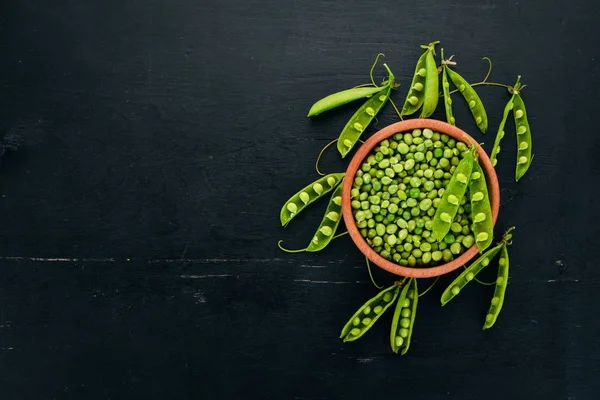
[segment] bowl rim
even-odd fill
[[[439,276],[454,271],[468,262],[479,252],[475,244],[454,260],[434,267],[415,267],[403,266],[387,260],[374,251],[362,236],[357,226],[352,212],[350,194],[355,175],[358,169],[371,150],[381,141],[390,137],[397,133],[428,128],[436,132],[442,133],[468,144],[475,144],[478,154],[480,164],[486,176],[492,211],[493,223],[495,227],[499,211],[500,193],[497,175],[488,156],[479,143],[463,130],[446,122],[432,119],[410,119],[386,126],[374,134],[356,151],[347,168],[343,182],[342,193],[342,213],[346,227],[353,242],[364,255],[373,263],[385,270],[396,275],[415,278],[427,278]]]

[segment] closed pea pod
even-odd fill
[[[486,133],[488,126],[488,117],[484,106],[479,96],[470,84],[459,74],[448,67],[446,67],[449,77],[462,95],[466,101],[478,127],[482,133]]]
[[[514,104],[513,112],[517,136],[517,159],[515,177],[517,182],[526,173],[530,166],[532,159],[532,143],[530,127],[528,122],[526,109],[522,97],[520,96],[519,89],[514,89],[516,90],[513,102]]]
[[[437,107],[439,96],[439,80],[437,67],[434,56],[434,51],[435,43],[429,45],[429,49],[426,56],[425,65],[426,70],[425,89],[422,111],[420,117],[421,118],[426,118],[432,115]]]
[[[434,216],[433,223],[432,236],[439,241],[443,240],[448,232],[460,206],[460,201],[464,196],[467,190],[469,181],[473,167],[474,157],[474,150],[470,150],[459,163],[451,177],[449,183],[445,189],[441,200]]]
[[[394,302],[396,299],[400,290],[399,283],[395,284],[381,291],[377,295],[370,299],[356,311],[343,328],[339,337],[345,342],[357,340],[365,334]]]
[[[440,41],[435,41],[426,46],[421,44],[421,48],[426,49],[426,50],[419,58],[416,65],[411,85],[407,94],[407,96],[401,111],[401,115],[411,115],[420,109],[424,102],[426,85],[427,69],[427,58],[433,48]]]
[[[388,71],[389,75],[387,88],[378,94],[374,95],[361,106],[350,119],[342,130],[337,142],[337,147],[342,157],[346,156],[354,146],[360,137],[387,101],[394,86],[395,77],[387,65],[383,64]]]
[[[469,185],[469,190],[471,209],[471,218],[473,222],[472,228],[479,253],[481,253],[493,242],[493,222],[491,206],[488,191],[487,185],[484,173],[476,159],[473,165],[473,169]]]
[[[488,311],[485,320],[483,327],[484,330],[491,328],[495,323],[502,308],[508,283],[509,271],[509,257],[507,248],[508,244],[504,244],[500,252],[499,265],[494,294]]]
[[[280,221],[282,226],[284,226],[310,204],[322,197],[334,189],[342,180],[345,174],[346,173],[333,173],[322,177],[305,187],[290,198],[283,206],[280,212]]]
[[[447,69],[444,63],[442,70],[442,87],[446,117],[447,122],[452,125],[455,125],[455,119],[453,115],[452,108],[452,102],[449,87],[450,87],[447,75]],[[444,58],[443,49],[440,50],[442,61]]]
[[[316,102],[311,108],[307,116],[309,117],[318,115],[324,112],[359,99],[372,96],[388,88],[389,84],[381,86],[369,87],[352,88],[332,94]]]

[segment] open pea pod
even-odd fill
[[[421,45],[421,48],[425,49],[425,51],[419,58],[416,65],[412,81],[403,106],[401,112],[402,116],[413,114],[422,107],[425,99],[427,81],[431,79],[432,74],[431,69],[431,59],[433,56],[433,50],[435,45],[439,43],[439,41],[435,41],[425,45]],[[435,67],[435,60],[433,60],[433,64]],[[437,80],[437,70],[436,72],[436,82]],[[436,92],[436,98],[438,95]]]
[[[473,116],[478,127],[483,134],[488,130],[488,117],[483,103],[478,95],[471,85],[459,74],[451,69],[446,65],[444,69],[446,69],[449,77],[467,102]]]
[[[450,125],[455,125],[455,117],[453,116],[452,105],[452,101],[449,88],[450,87],[447,75],[447,68],[444,63],[442,70],[442,88],[443,92],[444,102],[446,116],[446,120]],[[444,58],[443,49],[441,49],[440,54],[443,61]]]
[[[501,243],[488,250],[460,274],[443,292],[441,298],[441,302],[442,306],[446,304],[459,294],[461,290],[481,272],[500,251],[505,243]]]
[[[502,308],[508,283],[509,271],[509,258],[507,245],[504,245],[500,252],[499,265],[494,294],[493,298],[492,298],[490,307],[487,314],[483,328],[485,330],[491,328],[495,323]]]
[[[366,97],[370,97],[386,89],[390,85],[385,85],[381,86],[354,88],[349,89],[332,94],[316,102],[311,108],[307,116],[309,117],[318,115],[326,111]]]
[[[341,194],[343,185],[339,184],[333,193],[323,218],[309,245],[306,249],[306,251],[311,252],[319,251],[326,247],[333,238],[342,217],[342,201]]]
[[[415,320],[418,301],[418,292],[417,281],[413,277],[409,282],[402,290],[398,299],[392,323],[390,334],[390,344],[393,352],[396,353],[402,349],[403,356],[409,349]]]
[[[338,186],[346,173],[333,173],[328,175],[321,177],[298,192],[285,202],[280,212],[280,221],[282,226],[284,226],[292,219],[308,206],[318,199],[324,196]]]
[[[381,291],[377,295],[370,299],[362,306],[358,309],[345,325],[341,332],[340,337],[345,342],[357,340],[365,334],[394,302],[397,297],[401,287],[397,283]]]
[[[501,141],[505,135],[505,125],[507,121],[508,117],[514,106],[514,94],[509,100],[506,105],[503,112],[503,116],[499,125],[497,132],[492,150],[490,154],[490,160],[493,166],[496,166],[497,162],[497,156],[501,149],[500,145]]]
[[[469,185],[469,189],[471,209],[471,216],[473,223],[472,228],[479,253],[482,253],[486,248],[490,246],[493,241],[493,222],[491,205],[485,175],[477,160],[474,160],[473,169]]]
[[[518,181],[526,173],[530,166],[532,159],[532,143],[531,132],[527,117],[527,113],[523,99],[517,91],[513,99],[514,107],[513,112],[517,136],[517,162],[515,176],[515,180]]]
[[[464,287],[476,277],[478,273],[488,266],[491,261],[504,249],[512,243],[512,236],[511,232],[515,227],[511,227],[503,234],[502,239],[497,245],[489,249],[478,258],[457,277],[443,292],[441,298],[442,307],[450,301],[461,292]],[[508,266],[508,257],[506,257],[507,261]]]
[[[346,124],[339,136],[337,143],[337,147],[342,157],[346,156],[358,141],[361,135],[367,128],[372,121],[385,104],[390,97],[391,91],[394,86],[395,78],[393,74],[387,65],[383,64],[389,73],[388,82],[386,89],[368,99],[355,113]]]
[[[441,200],[433,218],[432,231],[432,235],[438,242],[444,239],[450,228],[460,206],[460,201],[464,196],[467,190],[473,167],[475,150],[470,150],[458,164],[445,189]]]

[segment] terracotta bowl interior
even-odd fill
[[[343,217],[350,236],[357,247],[370,261],[387,271],[400,276],[420,278],[434,277],[448,273],[462,266],[472,259],[478,252],[475,244],[457,258],[447,263],[433,267],[415,267],[403,266],[387,260],[374,251],[361,235],[356,225],[352,212],[350,194],[355,175],[364,160],[375,146],[383,140],[401,132],[409,132],[415,129],[421,129],[428,128],[436,132],[443,133],[468,144],[476,144],[479,158],[479,162],[486,176],[491,203],[494,226],[497,220],[499,209],[499,186],[497,176],[488,156],[472,137],[462,130],[454,126],[441,121],[428,119],[412,119],[390,125],[380,130],[371,137],[359,148],[348,166],[343,184],[342,195],[342,203]]]

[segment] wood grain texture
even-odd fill
[[[20,147],[0,157],[0,399],[315,399],[403,397],[421,399],[591,399],[600,392],[600,325],[597,320],[600,273],[596,260],[600,213],[598,206],[600,71],[597,52],[599,3],[591,0],[525,1],[482,0],[398,2],[274,0],[168,1],[9,0],[0,5],[0,139]],[[355,109],[351,104],[309,120],[305,115],[313,102],[333,92],[367,82],[369,66],[380,51],[403,86],[391,98],[401,104],[422,44],[441,39],[447,57],[455,53],[456,71],[470,81],[480,80],[488,70],[483,55],[495,61],[491,80],[512,84],[519,73],[528,87],[523,93],[532,126],[535,158],[528,173],[518,184],[513,181],[516,144],[508,134],[497,166],[502,202],[496,232],[516,224],[515,242],[511,249],[511,281],[501,316],[490,332],[480,331],[492,288],[472,286],[441,310],[438,296],[453,276],[442,277],[430,295],[422,298],[410,352],[402,358],[390,353],[388,314],[362,340],[344,345],[337,337],[347,318],[374,293],[360,254],[347,237],[338,239],[320,254],[281,254],[275,243],[282,238],[290,248],[306,246],[326,204],[316,204],[283,229],[278,224],[278,210],[288,197],[316,177],[313,164],[318,151],[337,135]],[[465,104],[455,100],[456,124],[490,148],[508,94],[502,88],[476,88],[489,113],[490,129],[486,137],[479,133]],[[344,171],[347,165],[332,150],[323,158],[323,170]],[[365,136],[398,120],[388,105]],[[393,278],[378,269],[374,277],[383,284]],[[444,119],[442,106],[432,118]]]

